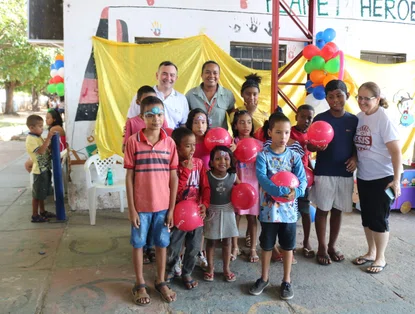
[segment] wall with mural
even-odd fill
[[[214,40],[224,50],[230,52],[230,42],[271,44],[272,29],[271,18],[272,0],[209,0],[176,1],[164,0],[64,0],[65,75],[67,114],[67,131],[69,144],[83,160],[96,152],[94,126],[99,102],[96,70],[92,52],[91,36],[97,36],[120,42],[134,42],[135,38],[182,38],[204,33]],[[415,2],[403,0],[339,0],[327,1],[319,0],[317,4],[317,31],[331,27],[337,31],[336,43],[346,54],[359,57],[361,50],[384,52],[407,53],[407,60],[415,59],[415,52],[408,43],[415,33]],[[286,13],[282,12],[280,36],[289,37],[301,37],[301,34]],[[401,101],[399,107],[404,115],[413,102],[405,99],[414,97],[415,86],[413,90],[404,90],[397,97],[397,102]],[[287,1],[293,11],[302,17],[306,24],[307,0]],[[287,60],[290,61],[305,46],[301,43],[287,43]],[[149,73],[149,84],[155,83],[155,73]]]

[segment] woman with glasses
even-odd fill
[[[369,250],[363,255],[356,258],[353,263],[357,265],[371,264],[365,271],[374,274],[381,272],[386,267],[385,252],[389,238],[389,224],[388,219],[393,198],[400,196],[400,177],[402,170],[401,153],[399,141],[399,133],[396,124],[392,122],[386,111],[388,104],[381,95],[379,86],[373,82],[367,82],[359,87],[357,99],[361,111],[358,115],[358,125],[354,141],[356,146],[358,159],[357,182],[361,210],[362,222]]]

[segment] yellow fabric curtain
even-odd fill
[[[173,61],[178,67],[179,71],[175,89],[184,94],[190,89],[201,83],[200,77],[202,64],[208,60],[214,60],[220,64],[221,68],[220,84],[229,89],[233,92],[237,101],[236,106],[242,108],[243,102],[239,92],[245,76],[251,73],[256,73],[263,77],[259,102],[260,109],[270,113],[271,71],[254,70],[244,66],[231,57],[205,35],[154,44],[141,44],[120,43],[93,36],[93,46],[98,78],[99,97],[100,101],[95,130],[97,147],[101,158],[109,157],[115,153],[121,155],[122,135],[128,109],[133,96],[141,85],[153,85],[157,84],[155,76],[159,63],[166,60]],[[346,56],[346,67],[355,86],[369,80],[373,80],[383,86],[398,86],[400,90],[414,86],[415,72],[415,62],[398,65],[377,65]],[[303,58],[284,75],[282,82],[306,83],[306,74],[303,68],[306,60]],[[303,86],[291,86],[283,85],[282,89],[297,106],[303,104],[306,95]],[[412,151],[413,131],[412,127],[403,130],[404,146],[404,151]],[[280,97],[279,104],[292,121],[295,115]],[[355,113],[360,112],[356,102],[352,97],[347,106],[348,111]]]

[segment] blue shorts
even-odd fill
[[[138,213],[140,220],[140,224],[139,228],[135,228],[132,224],[131,229],[131,236],[130,241],[131,245],[135,248],[143,248],[146,244],[148,235],[153,237],[153,242],[156,247],[165,248],[170,244],[170,234],[168,230],[167,226],[165,226],[165,221],[168,210],[162,210],[162,211],[151,213]],[[149,234],[150,225],[153,231]]]

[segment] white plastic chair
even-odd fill
[[[90,224],[95,225],[96,220],[97,196],[97,192],[119,192],[120,196],[120,211],[124,213],[124,192],[126,192],[125,180],[125,176],[115,170],[117,162],[121,163],[120,167],[122,167],[124,163],[123,158],[118,155],[114,155],[106,159],[101,160],[98,155],[94,155],[87,159],[84,165],[86,176],[88,203],[90,219]],[[113,185],[105,185],[105,181],[107,176],[107,170],[111,167],[113,174]],[[90,166],[95,165],[96,173],[96,177],[92,178]],[[124,174],[126,170],[122,169]]]

